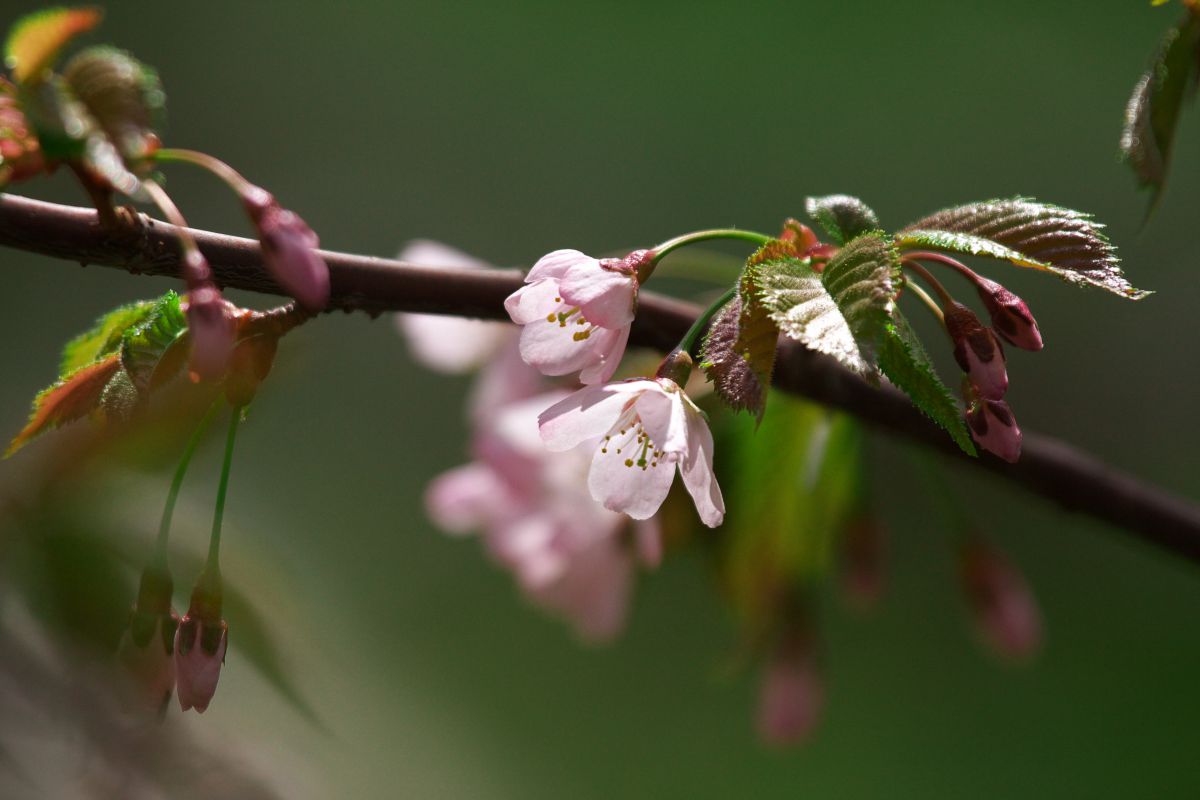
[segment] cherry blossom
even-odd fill
[[[794,634],[789,636],[776,647],[764,670],[761,683],[757,716],[757,731],[764,742],[778,746],[797,744],[808,738],[818,723],[824,704],[825,695],[823,681],[809,637]]]
[[[974,537],[965,545],[960,554],[959,566],[963,589],[980,632],[988,644],[999,654],[1009,659],[1024,660],[1035,654],[1041,643],[1042,633],[1041,615],[1031,590],[1021,574],[1004,555],[979,537]]]

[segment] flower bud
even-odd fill
[[[1043,349],[1043,341],[1036,322],[1027,305],[1022,299],[1001,285],[976,274],[973,278],[977,291],[990,316],[995,330],[1013,345],[1027,350],[1036,351]]]
[[[1000,655],[1015,660],[1023,660],[1033,656],[1040,646],[1042,638],[1041,616],[1034,597],[1023,577],[1005,556],[978,537],[974,537],[960,550],[959,567],[963,590],[979,630],[988,644]]]
[[[243,192],[243,200],[248,213],[258,231],[265,263],[275,280],[306,309],[314,312],[323,310],[328,304],[330,289],[330,279],[327,265],[316,251],[319,244],[318,236],[296,213],[282,208],[271,194],[258,187],[252,187]]]
[[[819,720],[824,703],[824,685],[812,646],[813,642],[811,635],[800,632],[790,632],[776,647],[767,664],[762,677],[757,714],[757,730],[763,741],[770,745],[781,746],[800,744],[810,736]]]
[[[206,710],[215,692],[227,647],[228,625],[221,617],[221,593],[219,576],[215,577],[206,572],[200,577],[193,591],[189,610],[180,623],[177,631],[175,643],[175,662],[178,696],[182,711],[193,707],[200,714]]]
[[[793,218],[789,218],[785,221],[783,230],[780,235],[779,239],[785,242],[792,243],[796,252],[803,254],[820,244],[819,239],[810,227]]]
[[[169,572],[148,566],[142,573],[138,597],[130,615],[129,625],[122,635],[118,650],[118,661],[137,686],[147,708],[154,711],[163,710],[175,685],[174,645],[179,618],[171,606],[172,579]]]
[[[980,396],[971,384],[964,388],[967,399],[966,419],[974,440],[983,449],[1010,463],[1014,463],[1019,459],[1022,440],[1022,434],[1007,403],[1002,400],[990,400]]]
[[[869,514],[863,514],[850,521],[843,532],[841,582],[844,595],[853,606],[863,610],[871,609],[878,603],[884,591],[885,579],[884,563],[885,531],[879,519]]]
[[[195,288],[189,293],[186,303],[186,312],[191,343],[191,351],[189,367],[194,379],[217,380],[224,374],[228,366],[234,343],[234,325],[229,313],[229,305],[215,285],[205,284]]]
[[[954,344],[954,358],[984,398],[999,401],[1007,391],[1008,385],[1004,353],[1000,342],[989,328],[984,327],[976,314],[964,305],[951,301],[944,306],[944,325]]]

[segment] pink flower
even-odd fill
[[[546,375],[559,376],[579,371],[581,383],[594,384],[609,380],[614,373],[626,346],[635,311],[638,288],[637,268],[644,261],[644,251],[637,251],[624,259],[597,260],[574,250],[558,250],[540,258],[526,277],[526,285],[506,299],[505,307],[513,321],[523,326],[520,346],[523,359]]]
[[[978,627],[987,642],[996,652],[1005,657],[1018,660],[1029,659],[1040,647],[1042,636],[1041,616],[1032,593],[1022,576],[1004,555],[976,536],[961,550],[959,565],[963,589]]]
[[[973,438],[980,447],[1006,461],[1014,463],[1019,459],[1022,441],[1022,434],[1007,403],[1002,400],[989,400],[972,391],[974,387],[968,386],[966,390],[968,404],[966,412],[966,419]]]
[[[779,746],[798,744],[807,739],[815,728],[824,705],[824,687],[820,671],[808,636],[791,634],[776,647],[763,673],[758,704],[757,727],[760,737],[768,744]]]
[[[183,711],[193,708],[200,714],[206,710],[216,690],[228,643],[228,625],[221,617],[221,593],[219,576],[206,572],[202,574],[193,591],[189,610],[178,626],[175,641],[175,664],[178,698]]]
[[[547,409],[539,417],[540,432],[548,448],[557,452],[571,449],[598,438],[587,479],[592,496],[609,509],[624,513],[635,519],[648,519],[657,511],[668,494],[677,466],[704,524],[714,528],[722,523],[726,509],[712,469],[713,439],[703,414],[674,381],[668,378],[633,380],[585,388]]]
[[[973,311],[955,301],[944,306],[944,320],[946,329],[954,343],[954,357],[983,397],[992,400],[1001,400],[1009,387],[1003,348],[991,329],[985,328]]]
[[[977,275],[973,275],[972,279],[975,283],[978,293],[990,316],[995,330],[1008,341],[1018,347],[1028,350],[1037,351],[1043,349],[1043,341],[1037,324],[1025,301],[1000,284]]]
[[[270,193],[258,187],[252,187],[244,192],[243,199],[247,212],[258,230],[264,261],[273,278],[306,309],[314,312],[324,310],[328,303],[330,291],[330,279],[328,267],[317,251],[319,240],[315,232],[294,212],[282,208]]]
[[[174,645],[179,618],[171,606],[172,578],[165,570],[149,567],[142,573],[137,600],[131,612],[129,624],[122,636],[118,649],[118,661],[134,682],[146,707],[153,711],[163,710],[175,686]]]

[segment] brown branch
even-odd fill
[[[1103,520],[1175,554],[1200,562],[1200,507],[1109,466],[1094,457],[1056,439],[1026,431],[1021,461],[1011,465],[986,454],[974,460],[960,454],[945,434],[915,411],[905,396],[890,387],[874,388],[826,357],[785,340],[778,360],[775,382],[779,388],[848,412],[875,427],[916,440],[1005,478],[1064,507]],[[331,308],[377,314],[387,311],[418,311],[504,320],[503,299],[522,284],[519,270],[478,271],[424,267],[386,259],[324,251],[332,276]],[[173,226],[146,218],[118,233],[100,226],[95,211],[0,194],[0,245],[83,263],[117,267],[133,273],[177,277],[179,270],[178,232]],[[264,271],[257,241],[201,231],[192,231],[222,286],[275,294],[283,293]],[[700,311],[694,305],[643,292],[631,342],[663,350],[674,347]]]

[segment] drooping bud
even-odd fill
[[[210,283],[191,289],[186,301],[186,311],[191,347],[189,367],[194,380],[217,380],[224,374],[228,366],[234,343],[234,325],[230,313],[230,304],[224,300],[218,288]]]
[[[320,241],[314,231],[294,212],[282,208],[271,194],[258,187],[249,187],[242,195],[245,208],[258,231],[266,266],[278,283],[306,309],[314,312],[323,310],[329,304],[330,280],[328,266],[316,251]]]
[[[203,713],[209,705],[216,689],[228,643],[228,625],[221,616],[222,600],[220,578],[206,571],[198,580],[193,591],[189,611],[179,623],[175,643],[175,662],[179,703],[184,711],[193,708],[199,713]]]
[[[791,631],[777,644],[769,659],[762,676],[756,720],[758,733],[765,743],[775,746],[799,745],[810,736],[819,720],[824,704],[825,695],[823,681],[813,646],[813,637],[806,632]]]
[[[951,301],[944,305],[944,321],[946,329],[954,344],[954,358],[978,389],[980,394],[987,399],[1000,400],[1007,391],[1008,383],[1005,358],[1001,344],[990,328],[985,328],[976,314],[964,305]]]
[[[884,591],[885,579],[884,553],[885,547],[885,530],[879,518],[869,514],[862,514],[851,520],[844,530],[841,549],[842,557],[841,582],[844,595],[852,605],[862,610],[870,609],[877,605]]]
[[[1000,655],[1013,660],[1024,660],[1033,656],[1040,646],[1042,639],[1041,616],[1034,597],[1024,578],[1005,556],[978,536],[973,536],[960,552],[959,567],[963,590],[979,630],[988,644]]]
[[[1009,342],[1015,346],[1028,350],[1037,351],[1043,349],[1043,341],[1036,322],[1027,305],[1022,299],[1003,286],[982,276],[974,275],[972,279],[976,285],[977,291],[991,318],[995,330]]]
[[[138,596],[130,615],[129,625],[123,634],[118,649],[118,660],[124,670],[134,681],[147,708],[153,711],[163,710],[175,686],[176,678],[174,647],[179,618],[171,606],[172,580],[170,574],[162,569],[147,567],[142,573]]]
[[[964,381],[964,396],[967,400],[966,419],[974,440],[983,449],[1010,463],[1015,463],[1019,458],[1021,450],[1022,434],[1007,403],[1002,400],[991,400],[981,396],[968,381]]]

